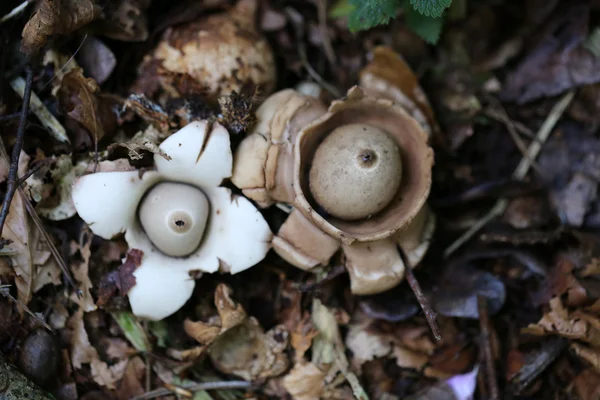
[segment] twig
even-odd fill
[[[319,28],[321,35],[323,48],[326,56],[328,60],[331,65],[335,65],[336,61],[335,53],[332,45],[330,36],[328,32],[327,19],[327,0],[319,0],[317,2],[318,14]]]
[[[434,336],[438,341],[442,339],[442,337],[440,329],[436,319],[437,315],[430,306],[428,300],[424,294],[412,270],[412,266],[404,250],[397,244],[397,249],[405,267],[405,276],[409,285],[416,297],[424,313],[428,323]]]
[[[550,113],[538,131],[535,138],[529,146],[526,157],[524,157],[516,168],[513,174],[514,179],[521,180],[525,178],[531,166],[531,161],[536,159],[539,154],[543,143],[545,143],[557,123],[573,99],[574,95],[574,91],[569,91],[555,104]],[[495,218],[503,214],[508,204],[507,199],[499,199],[490,211],[479,220],[468,230],[451,244],[444,252],[445,259],[450,256],[484,227],[489,222]]]
[[[477,298],[478,309],[481,333],[481,347],[485,360],[486,377],[487,377],[489,393],[490,393],[489,400],[499,400],[500,396],[498,387],[496,370],[494,360],[491,343],[491,324],[488,312],[487,300],[483,295],[478,295]]]
[[[0,116],[0,122],[10,120],[19,118],[21,114],[21,112],[17,112],[15,113],[3,115]]]
[[[34,207],[31,203],[22,187],[18,187],[19,193],[29,214],[34,222],[34,223],[42,235],[44,240],[48,246],[51,253],[61,269],[67,283],[75,290],[78,297],[83,295],[83,292],[79,289],[72,276],[63,258],[51,239]]]
[[[26,0],[7,14],[3,16],[0,20],[0,24],[1,24],[12,18],[13,18],[19,14],[24,11],[29,4],[29,0]]]
[[[217,382],[194,383],[181,385],[177,387],[194,392],[204,390],[213,390],[236,389],[248,389],[252,387],[251,382],[241,381],[215,381]],[[129,400],[142,400],[151,399],[171,394],[175,391],[165,388],[160,388],[142,395],[133,397]]]
[[[334,86],[324,80],[310,64],[308,60],[305,44],[303,40],[304,32],[304,28],[301,15],[295,10],[290,7],[286,7],[285,10],[293,24],[296,32],[296,35],[298,51],[299,56],[302,63],[309,75],[321,86],[336,98],[342,97],[342,93]]]
[[[17,182],[17,186],[21,186],[30,176],[39,171],[43,167],[48,165],[51,160],[51,159],[47,158],[45,159],[40,161],[34,164],[29,170],[29,171],[22,176],[18,178]]]
[[[2,207],[0,214],[0,235],[1,237],[6,220],[8,216],[11,202],[17,188],[17,176],[19,160],[24,141],[26,123],[31,95],[33,79],[33,71],[31,67],[26,67],[26,84],[24,89],[23,102],[15,143],[13,149],[9,171],[7,185],[7,191],[3,200]],[[0,242],[0,248],[4,246],[4,244]]]

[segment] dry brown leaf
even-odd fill
[[[145,374],[145,364],[140,357],[137,356],[130,359],[124,373],[123,378],[119,384],[117,392],[117,400],[127,400],[137,396],[142,395],[145,391],[141,383]]]
[[[373,320],[361,314],[357,314],[357,320],[351,323],[345,341],[347,348],[352,351],[353,355],[352,361],[360,365],[376,358],[383,357],[391,353],[392,349],[392,339],[386,335],[382,335],[377,332],[372,332],[367,328],[372,324]]]
[[[251,317],[220,335],[208,348],[208,352],[215,367],[224,373],[236,375],[248,381],[280,375],[288,368],[288,356],[284,353],[288,343],[288,333],[282,326],[278,326],[266,333],[256,320]]]
[[[395,346],[393,352],[397,365],[403,368],[410,368],[420,370],[428,363],[429,357],[425,354],[421,353],[399,346]]]
[[[55,35],[66,35],[80,28],[98,17],[102,10],[97,6],[93,0],[41,0],[35,13],[27,23],[23,29],[21,51],[29,56],[31,56],[39,51],[47,42],[50,36]]]
[[[127,142],[117,143],[109,146],[109,152],[118,147],[125,147],[128,151],[128,157],[132,160],[139,160],[143,158],[144,152],[148,152],[159,155],[167,160],[171,160],[171,157],[160,148],[159,144],[166,136],[162,134],[152,125],[149,125],[146,129],[135,134],[133,138]]]
[[[570,339],[578,339],[588,343],[595,347],[600,347],[600,322],[596,316],[583,312],[578,310],[570,313],[563,305],[559,297],[555,297],[550,302],[550,311],[544,315],[540,321],[536,324],[532,324],[521,330],[524,333],[541,336],[555,334]]]
[[[70,266],[74,279],[79,283],[78,287],[82,292],[79,296],[77,293],[73,293],[70,298],[74,303],[78,304],[83,311],[88,312],[95,311],[97,307],[91,294],[90,290],[93,286],[89,276],[89,262],[91,255],[91,250],[90,250],[93,234],[88,227],[84,227],[80,233],[79,244],[78,248],[82,258],[82,261],[74,261]]]
[[[298,363],[293,368],[283,379],[283,386],[293,398],[295,400],[318,400],[322,398],[322,395],[325,388],[324,381],[326,373],[320,370],[318,367],[311,363]]]
[[[84,363],[90,365],[92,377],[97,384],[104,386],[110,389],[114,389],[117,381],[121,379],[125,370],[127,363],[126,359],[110,367],[104,362],[100,360],[97,350],[91,345],[83,320],[84,310],[80,309],[68,319],[67,328],[70,334],[70,342],[71,362],[75,369],[81,369]]]
[[[199,346],[189,349],[182,350],[172,349],[167,349],[167,353],[170,357],[179,361],[193,361],[198,360],[201,356],[205,354],[207,346]]]
[[[217,321],[206,323],[198,321],[195,322],[188,319],[184,320],[184,329],[187,334],[199,343],[203,345],[207,345],[213,342],[217,337],[233,327],[242,323],[247,319],[247,315],[242,306],[231,299],[232,289],[224,284],[219,284],[215,290],[214,301],[216,307],[219,314],[219,320]]]
[[[571,348],[577,356],[578,356],[589,363],[594,367],[597,372],[600,372],[600,349],[596,349],[577,343],[571,343]]]
[[[64,305],[57,303],[52,307],[52,311],[49,318],[49,323],[52,328],[56,330],[62,329],[64,328],[69,317],[68,311]]]
[[[77,122],[86,129],[92,139],[96,142],[102,139],[105,133],[100,119],[99,106],[97,95],[99,88],[97,83],[94,79],[84,77],[82,68],[75,68],[63,77],[60,88],[58,92],[58,97],[61,108],[69,117]]]
[[[596,400],[600,398],[600,375],[595,372],[591,369],[586,369],[573,380],[575,388],[577,394],[581,400]]]
[[[10,257],[15,276],[15,284],[17,288],[17,299],[23,304],[28,304],[31,299],[33,293],[35,272],[34,269],[34,253],[32,245],[32,226],[30,222],[30,218],[26,210],[24,201],[20,194],[16,193],[11,203],[7,219],[2,234],[3,238],[11,241],[7,248],[15,253]],[[18,175],[21,176],[26,172],[29,161],[29,156],[22,151],[19,161]]]
[[[143,251],[136,249],[130,249],[127,253],[125,262],[116,269],[104,275],[101,280],[98,286],[98,305],[101,307],[107,304],[117,291],[119,292],[121,296],[125,296],[135,284],[136,280],[133,274],[137,268],[141,265],[141,261],[143,256]]]

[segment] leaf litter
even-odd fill
[[[134,272],[143,256],[125,246],[122,238],[106,241],[94,236],[75,214],[69,190],[73,181],[87,172],[144,169],[154,154],[169,158],[157,145],[173,131],[191,121],[206,118],[228,125],[234,147],[256,121],[254,110],[264,98],[261,93],[233,93],[212,104],[188,78],[160,82],[176,91],[187,84],[195,93],[174,98],[152,90],[152,65],[139,65],[162,31],[197,14],[217,12],[232,5],[233,1],[211,0],[181,16],[182,7],[143,0],[107,1],[42,0],[0,25],[9,46],[0,47],[1,75],[8,76],[17,93],[0,90],[0,132],[9,149],[14,145],[17,120],[4,117],[18,112],[25,82],[20,76],[26,62],[34,66],[33,98],[18,175],[43,162],[22,187],[76,282],[76,289],[67,284],[55,257],[19,192],[13,199],[3,237],[13,241],[0,251],[1,292],[15,297],[23,306],[0,298],[0,348],[9,361],[19,360],[25,340],[44,323],[54,330],[62,347],[55,386],[48,390],[59,398],[149,398],[177,394],[202,399],[276,398],[315,399],[485,398],[496,385],[502,395],[596,399],[600,390],[600,254],[597,250],[599,218],[597,139],[598,82],[593,27],[596,3],[531,2],[518,13],[504,2],[474,3],[456,17],[454,2],[437,2],[456,23],[437,23],[441,35],[433,47],[407,31],[417,22],[403,11],[386,26],[351,35],[344,20],[329,17],[314,3],[267,1],[260,19],[278,56],[281,90],[316,77],[332,91],[343,91],[355,83],[375,44],[385,42],[405,56],[433,103],[442,127],[433,137],[436,159],[430,203],[439,221],[431,251],[415,274],[438,317],[443,340],[435,342],[419,307],[406,283],[378,296],[351,296],[344,273],[319,282],[272,255],[255,268],[235,276],[203,276],[188,304],[168,320],[150,323],[137,320],[129,311],[126,294],[135,283]],[[442,258],[443,250],[486,213],[491,201],[507,199],[503,212],[463,245],[455,258]],[[532,169],[517,183],[510,178],[539,131],[551,126]],[[556,96],[578,88],[564,112],[555,113]],[[478,303],[485,296],[488,324],[480,319]],[[269,209],[264,214],[276,227],[281,211]],[[1,159],[0,174],[5,180],[11,161]],[[9,13],[18,3],[0,4],[0,16]],[[317,94],[328,103],[333,97],[321,89]],[[498,27],[516,27],[511,34]],[[543,124],[558,115],[556,124]]]

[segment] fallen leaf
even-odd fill
[[[129,291],[136,283],[135,277],[133,274],[136,269],[140,266],[143,255],[143,251],[136,249],[132,249],[127,252],[127,254],[125,262],[115,270],[103,276],[98,286],[98,304],[101,308],[106,305],[117,291],[119,292],[121,296],[126,296]]]
[[[67,326],[70,336],[70,342],[71,362],[75,369],[81,369],[84,364],[90,364],[92,377],[97,384],[104,386],[110,389],[114,389],[117,381],[119,381],[123,375],[127,363],[126,359],[110,367],[104,362],[100,360],[98,352],[90,343],[85,327],[83,319],[84,310],[80,309],[74,313],[68,321]]]
[[[392,351],[392,338],[382,335],[377,332],[370,331],[369,328],[372,324],[373,320],[359,316],[355,316],[356,321],[351,322],[346,336],[345,343],[348,349],[352,351],[353,355],[352,360],[360,365],[376,358],[388,356]]]
[[[591,369],[586,369],[577,376],[575,377],[573,381],[575,388],[577,394],[581,400],[596,400],[600,398],[600,374],[596,373]]]
[[[590,51],[585,47],[584,42],[588,35],[589,5],[581,2],[574,2],[560,8],[541,33],[541,38],[539,42],[507,77],[504,90],[501,95],[502,100],[515,101],[520,104],[532,101],[542,97],[551,97],[575,87],[600,81],[600,60]]]
[[[64,328],[69,317],[68,311],[64,305],[57,303],[52,307],[52,311],[49,318],[49,323],[52,328],[56,330]]]
[[[313,364],[311,363],[297,363],[287,375],[283,379],[283,385],[294,400],[320,400],[325,389],[324,382],[326,373]]]
[[[538,323],[529,325],[521,330],[524,333],[541,336],[552,334],[558,335],[568,339],[578,339],[590,344],[595,347],[600,347],[600,322],[596,316],[577,310],[570,313],[563,305],[560,298],[556,297],[550,300],[550,311],[546,313]]]
[[[38,3],[36,12],[27,23],[24,28],[22,34],[23,39],[21,46],[21,51],[29,56],[31,56],[38,52],[47,42],[50,36],[57,35],[66,35],[82,27],[97,18],[101,14],[101,9],[97,6],[93,0],[43,0]]]
[[[247,319],[247,315],[242,306],[231,299],[232,289],[224,284],[219,284],[215,290],[214,303],[219,314],[219,320],[214,322],[206,323],[199,321],[194,322],[188,319],[184,320],[184,329],[187,335],[193,338],[199,343],[203,345],[207,345],[211,343],[220,335],[224,333],[228,330],[242,323]]]
[[[253,317],[247,319],[241,324],[237,325],[218,336],[209,346],[208,353],[213,363],[217,369],[224,373],[236,375],[248,381],[281,375],[288,367],[288,358],[285,352],[288,342],[288,333],[281,325],[265,333],[263,329]]]
[[[600,348],[591,348],[587,346],[573,342],[570,346],[573,351],[576,355],[589,363],[596,371],[596,372],[600,372]]]
[[[104,11],[105,17],[100,21],[98,21],[97,28],[98,33],[109,38],[121,41],[130,42],[138,42],[145,41],[148,37],[148,21],[145,13],[150,4],[150,0],[124,0],[115,2],[108,2]]]
[[[17,191],[10,205],[9,211],[2,234],[4,239],[10,240],[10,244],[6,247],[15,254],[10,256],[12,266],[15,276],[15,284],[17,288],[17,298],[22,304],[27,305],[31,299],[33,293],[35,272],[34,269],[34,251],[32,247],[32,228],[29,215],[26,210],[24,200]],[[19,161],[18,176],[23,176],[26,172],[29,161],[29,157],[22,151]]]
[[[230,95],[219,98],[219,103],[221,110],[223,124],[231,134],[238,135],[247,131],[250,126],[256,122],[256,117],[254,113],[254,104],[256,100],[253,96],[248,96],[232,91]]]
[[[155,133],[159,135],[163,132],[168,132],[170,124],[170,120],[169,116],[160,105],[153,102],[143,94],[131,94],[124,103],[124,110],[131,109],[134,113],[145,121],[151,123],[159,132]],[[164,137],[160,138],[164,140]]]
[[[146,371],[146,367],[141,358],[136,356],[130,359],[128,363],[120,383],[117,390],[117,400],[127,400],[145,393],[145,391],[142,385],[142,381]]]
[[[88,227],[84,227],[80,233],[78,249],[82,259],[81,261],[73,261],[70,266],[73,277],[78,283],[78,287],[81,292],[79,295],[77,292],[72,293],[70,298],[74,303],[78,304],[83,311],[88,312],[95,311],[97,307],[90,292],[93,286],[89,276],[89,263],[91,255],[91,244],[94,235]]]
[[[478,316],[477,299],[478,295],[484,296],[487,300],[490,315],[494,315],[503,307],[506,296],[506,291],[503,282],[490,273],[473,268],[466,264],[451,264],[440,277],[439,290],[432,293],[432,303],[433,309],[445,316],[476,319]]]
[[[99,88],[97,83],[94,79],[84,77],[82,68],[75,68],[63,77],[60,88],[58,92],[58,97],[61,108],[70,118],[78,123],[85,128],[92,139],[96,143],[102,139],[105,133],[100,119],[97,95]]]
[[[67,219],[75,215],[76,211],[71,194],[73,182],[85,173],[88,163],[83,161],[73,166],[71,155],[60,155],[53,160],[53,164],[49,171],[52,182],[50,186],[50,191],[46,191],[47,184],[33,176],[26,181],[28,185],[27,190],[38,204],[36,206],[36,211],[42,216],[53,221],[59,221]]]

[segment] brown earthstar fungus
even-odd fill
[[[147,56],[143,66],[153,63],[158,63],[158,73],[162,86],[177,97],[186,93],[181,93],[181,86],[189,86],[193,92],[200,88],[208,98],[214,100],[233,91],[239,92],[244,88],[250,86],[257,87],[262,95],[268,95],[274,90],[276,81],[276,68],[273,54],[269,44],[256,27],[257,0],[241,0],[229,11],[201,17],[195,21],[168,29],[152,54]]]
[[[428,247],[436,220],[425,203],[430,192],[433,151],[428,144],[430,135],[437,130],[432,111],[413,73],[401,57],[388,48],[375,48],[373,61],[361,71],[360,85],[350,89],[344,98],[333,102],[327,111],[318,99],[301,95],[292,90],[281,91],[266,99],[257,112],[258,123],[236,151],[232,181],[261,206],[268,206],[276,202],[293,205],[293,209],[273,240],[273,248],[284,259],[297,267],[308,270],[327,265],[334,254],[341,250],[346,267],[350,275],[352,292],[361,295],[378,293],[394,287],[404,278],[405,266],[396,247],[401,246],[413,268],[421,261]]]
[[[98,172],[81,177],[73,185],[72,197],[78,213],[96,235],[109,239],[124,232],[129,248],[143,251],[143,256],[140,265],[133,274],[136,282],[128,294],[133,312],[140,317],[156,320],[167,317],[179,309],[191,296],[199,272],[229,272],[233,274],[245,270],[262,260],[270,248],[272,233],[262,215],[246,198],[232,194],[230,189],[220,186],[221,182],[232,174],[232,160],[229,132],[219,124],[202,121],[191,123],[166,139],[160,146],[161,153],[167,155],[168,159],[159,154],[154,157],[155,170],[137,171]]]

